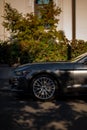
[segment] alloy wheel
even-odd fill
[[[51,99],[54,95],[56,87],[55,81],[49,76],[45,75],[37,77],[36,77],[33,82],[33,92],[36,98],[37,97],[39,99],[44,100]]]

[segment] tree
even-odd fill
[[[57,36],[56,25],[57,24],[58,24],[59,19],[55,17],[61,13],[61,9],[59,7],[55,7],[57,6],[52,2],[48,2],[50,3],[46,5],[42,4],[44,5],[38,8],[38,9],[40,12],[41,17],[38,17],[38,16],[31,13],[29,15],[29,13],[24,16],[20,13],[14,8],[12,8],[10,4],[6,3],[5,8],[5,15],[3,16],[4,18],[3,26],[10,32],[13,37],[13,39],[15,35],[18,39],[23,40],[28,39],[41,40],[47,37],[49,38],[50,36],[54,38],[55,37]],[[47,31],[46,28],[48,25],[49,27],[49,28]]]
[[[11,32],[9,33],[15,33],[13,34],[17,33],[18,29],[18,24],[19,26],[20,22],[22,19],[23,18],[21,13],[19,13],[16,9],[11,7],[10,4],[6,3],[5,6],[5,13],[3,17],[5,21],[3,22],[3,26],[9,31]]]
[[[51,30],[56,29],[56,23],[57,25],[59,21],[58,17],[55,16],[59,16],[61,12],[61,8],[57,7],[56,6],[52,0],[51,2],[48,3],[50,4],[46,4],[44,5],[43,3],[43,6],[39,6],[38,9],[40,13],[39,16],[40,14],[40,18],[42,22],[42,25]]]
[[[3,25],[10,33],[11,34],[10,41],[11,44],[15,42],[16,39],[16,43],[20,44],[20,57],[22,60],[22,62],[24,57],[25,59],[25,53],[27,58],[28,57],[26,62],[44,61],[51,61],[55,60],[56,61],[62,59],[63,59],[66,57],[64,53],[65,53],[65,47],[66,49],[65,45],[62,44],[62,46],[55,43],[56,38],[57,40],[58,34],[60,35],[56,29],[56,24],[58,24],[59,20],[56,16],[60,15],[61,11],[62,10],[58,7],[52,2],[48,3],[50,4],[44,5],[44,3],[42,7],[39,7],[40,14],[40,18],[39,16],[31,13],[26,14],[25,16],[18,12],[16,9],[12,8],[10,4],[6,3],[5,8],[5,12]],[[62,51],[61,48],[63,45],[64,49],[62,47]]]

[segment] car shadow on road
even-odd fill
[[[18,99],[11,95],[13,94],[9,93],[0,93],[0,129],[3,130],[87,130],[87,104],[86,100],[74,98],[68,99],[70,98],[60,98],[52,101],[46,102],[42,102],[33,100],[29,98],[30,99]]]

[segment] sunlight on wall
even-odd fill
[[[79,0],[76,0],[76,35],[77,39],[82,39],[87,40],[87,11],[86,13],[87,9],[87,0],[81,0],[83,1]]]

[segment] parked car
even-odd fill
[[[70,62],[55,62],[37,63],[30,63],[22,65],[19,66],[14,69],[13,69],[11,77],[9,81],[10,81],[11,86],[11,90],[17,93],[30,94],[34,95],[32,96],[34,97],[41,100],[47,100],[51,99],[56,96],[54,95],[62,94],[60,95],[67,94],[87,94],[87,53],[84,53],[76,58],[76,59]]]

